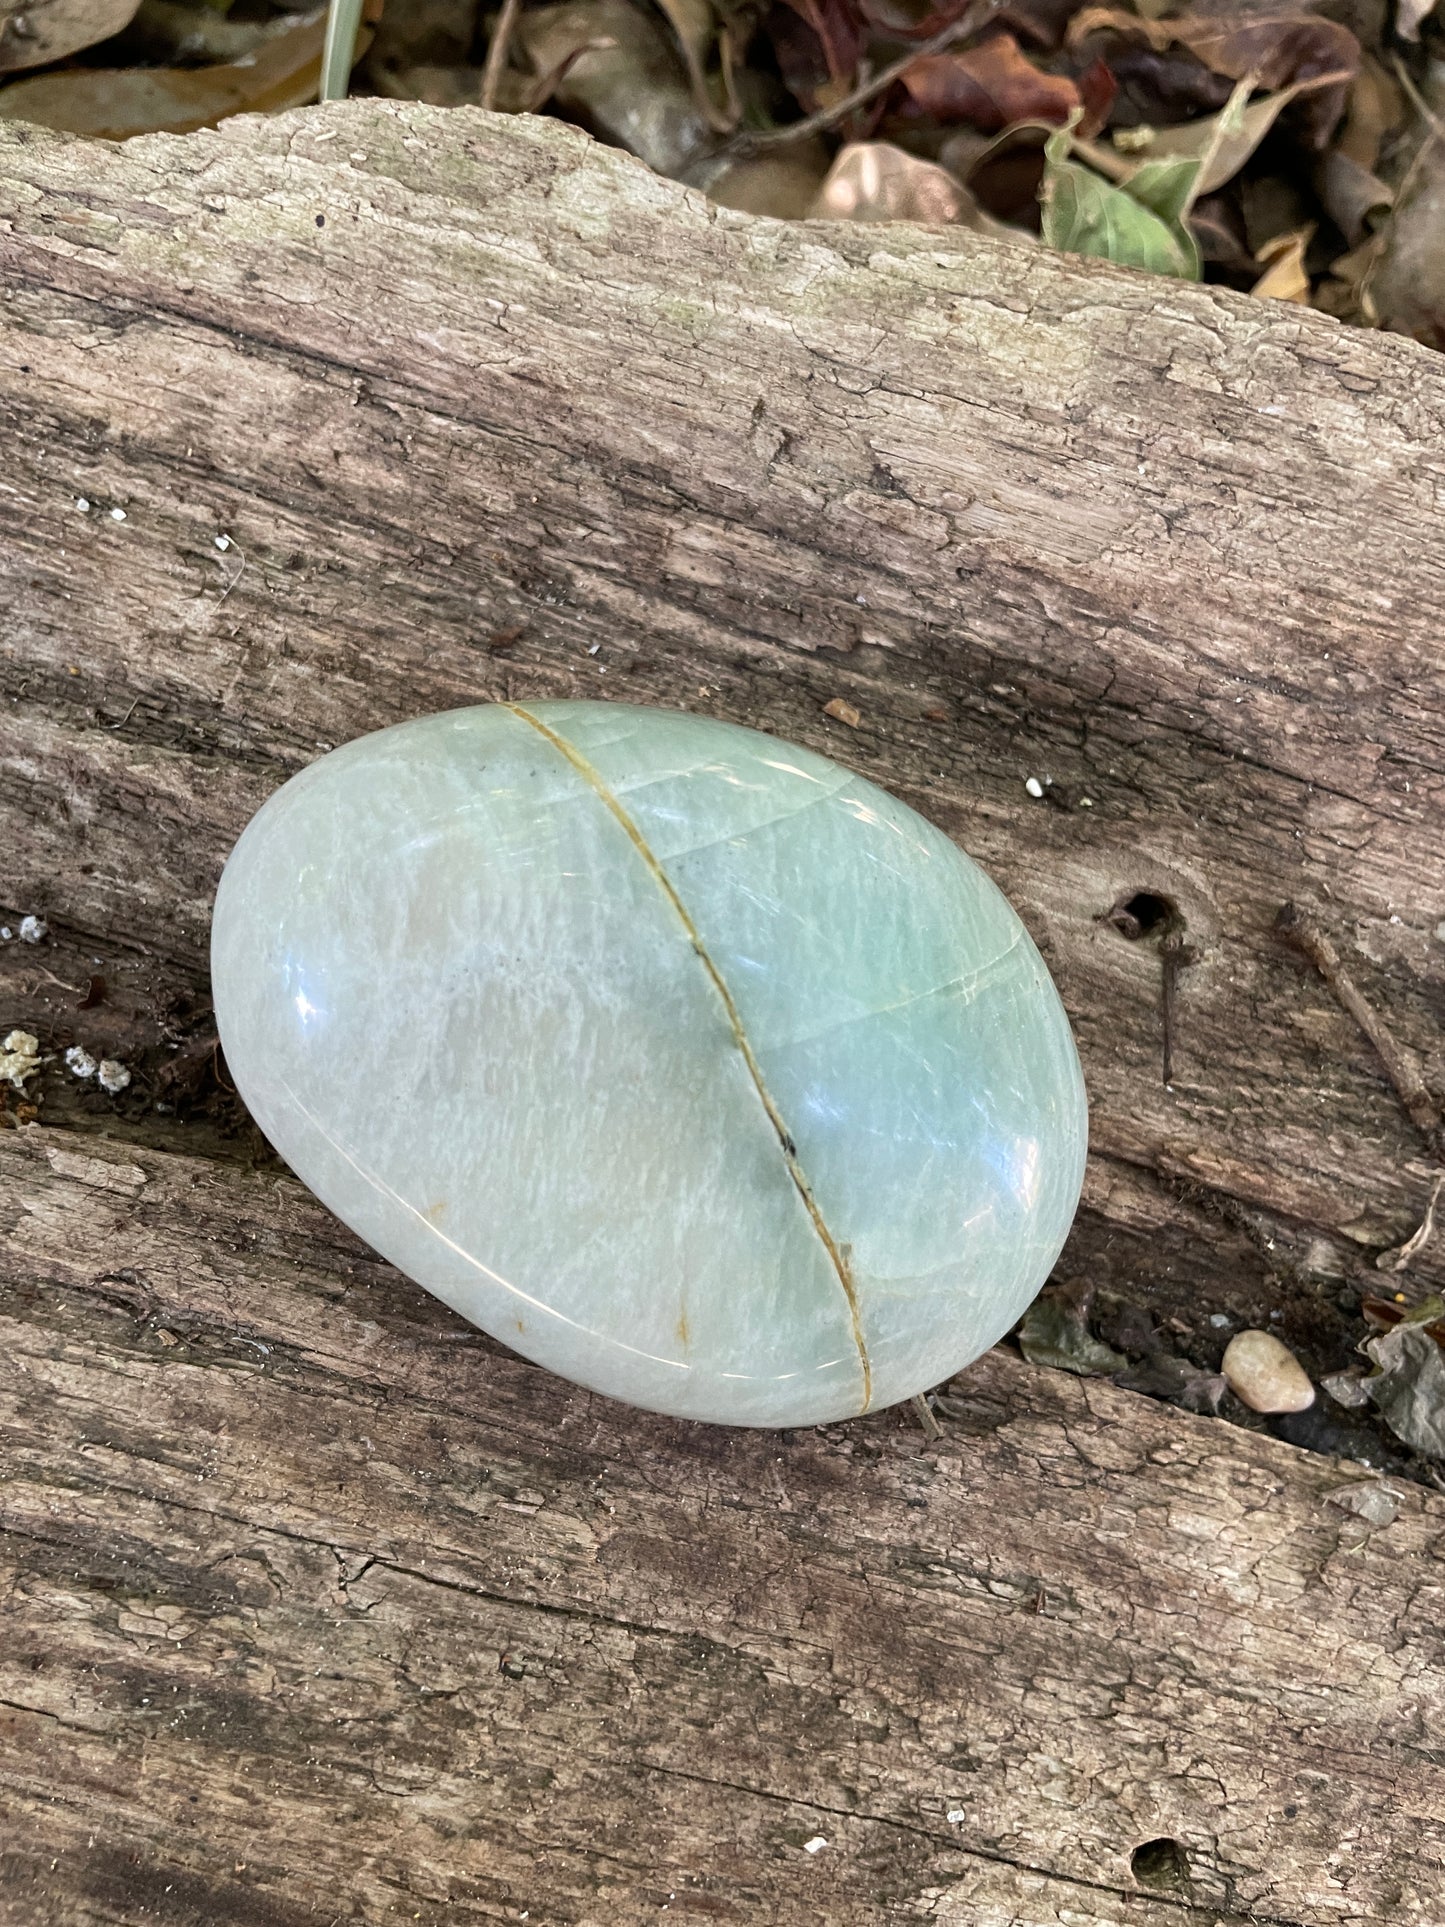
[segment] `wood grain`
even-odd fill
[[[1402,1486],[1399,1517],[1376,1535],[1330,1499],[1361,1475],[1271,1440],[993,1354],[959,1383],[962,1411],[936,1446],[898,1414],[790,1437],[648,1418],[566,1386],[496,1348],[386,1269],[292,1182],[34,1127],[0,1137],[0,1218],[11,1284],[4,1324],[4,1848],[0,1918],[21,1922],[382,1920],[604,1922],[703,1917],[725,1920],[1100,1923],[1400,1921],[1434,1918],[1442,1901],[1445,1499]],[[1175,1840],[1189,1870],[1184,1888],[1154,1894],[1130,1873],[1137,1848]]]
[[[13,1922],[652,1921],[677,1910],[742,1921],[1092,1923],[1426,1921],[1445,1912],[1438,1747],[1441,1500],[1413,1489],[1372,1540],[1329,1497],[1360,1470],[994,1354],[962,1386],[963,1416],[935,1449],[893,1415],[790,1441],[669,1426],[570,1392],[449,1320],[176,1093],[175,1066],[206,1063],[206,921],[220,863],[249,813],[295,768],[360,731],[453,703],[571,693],[679,705],[770,728],[841,757],[923,809],[993,871],[1041,941],[1078,1030],[1095,1119],[1088,1193],[1062,1272],[1221,1310],[1274,1266],[1289,1318],[1329,1320],[1359,1264],[1418,1224],[1434,1169],[1357,1027],[1272,932],[1282,902],[1304,906],[1438,1087],[1445,948],[1444,365],[1411,342],[1349,332],[1322,317],[944,231],[772,225],[723,212],[558,125],[371,101],[102,150],[12,126],[0,132],[0,916],[45,915],[44,945],[0,944],[0,1023],[124,1056],[136,1075],[120,1101],[79,1093],[53,1061],[38,1088],[53,1128],[0,1134],[6,1527],[0,1918]],[[1186,926],[1172,1087],[1163,1086],[1158,935],[1127,942],[1106,914],[1141,891],[1167,896]],[[1438,1245],[1417,1261],[1412,1289],[1445,1279]]]

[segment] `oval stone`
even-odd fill
[[[498,1340],[584,1386],[670,1415],[784,1427],[836,1420],[893,1403],[943,1380],[995,1342],[1016,1320],[1050,1271],[1076,1210],[1086,1148],[1085,1092],[1067,1019],[1037,949],[996,886],[936,828],[883,790],[817,755],[744,728],[673,712],[583,701],[473,707],[390,728],[334,751],[284,785],[244,831],[223,873],[212,926],[215,1005],[228,1067],[259,1126],[289,1165],[338,1216],[407,1274]]]

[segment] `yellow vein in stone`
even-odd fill
[[[829,1230],[797,1158],[793,1141],[767,1088],[731,992],[708,951],[687,908],[634,820],[594,767],[572,744],[519,704],[505,704],[512,713],[532,727],[559,752],[591,788],[621,826],[678,917],[695,952],[716,989],[758,1095],[776,1135],[791,1178],[833,1266],[846,1299],[863,1378],[863,1412],[868,1412],[872,1398],[872,1370],[862,1330],[858,1299],[848,1260]]]

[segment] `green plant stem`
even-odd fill
[[[364,0],[330,0],[322,60],[319,99],[323,102],[344,99],[347,95],[361,21]]]

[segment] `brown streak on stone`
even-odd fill
[[[634,820],[597,771],[573,745],[522,706],[512,703],[503,705],[543,736],[591,787],[627,835],[680,920],[694,950],[717,991],[753,1083],[780,1146],[790,1176],[834,1268],[847,1301],[853,1336],[862,1372],[864,1398],[859,1414],[868,1412],[872,1399],[872,1373],[861,1324],[860,1309],[849,1262],[828,1228],[797,1157],[795,1144],[768,1090],[730,990],[711,957],[696,926],[673,883],[650,848]]]

